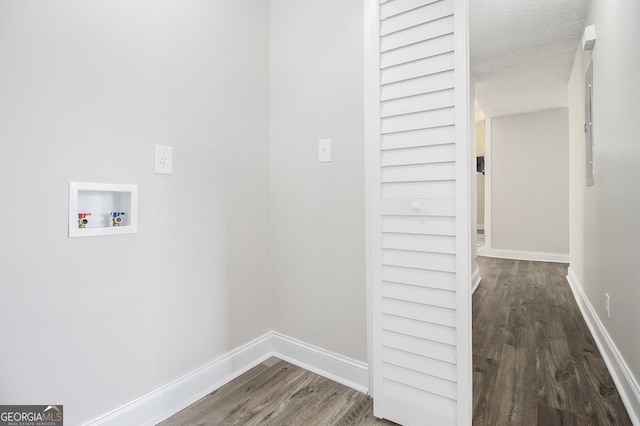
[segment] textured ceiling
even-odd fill
[[[575,53],[583,31],[589,0],[470,0],[470,27],[471,70],[476,82],[476,97],[485,114],[489,117],[563,106],[567,106],[567,85]]]

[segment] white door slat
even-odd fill
[[[381,39],[381,52],[386,52],[390,50],[449,34],[453,33],[454,23],[453,16],[448,16],[438,20],[413,27],[402,31],[387,35]]]
[[[450,419],[437,418],[437,420],[432,420],[428,419],[421,413],[415,417],[415,424],[445,426],[452,426],[457,424],[455,418],[457,405],[455,400],[429,392],[423,391],[419,389],[393,381],[384,381],[383,390],[383,394],[393,396],[386,405],[394,406],[396,399],[406,403],[413,407],[429,407],[428,412],[433,415],[442,414]],[[405,411],[408,409],[399,405],[398,410]]]
[[[394,150],[387,150],[382,152],[381,157],[381,163],[382,167],[405,165],[432,164],[437,163],[447,163],[455,161],[455,144],[442,144],[444,145],[427,146]]]
[[[411,13],[405,13],[389,17],[381,21],[380,34],[383,37],[389,34],[439,19],[453,14],[453,0],[442,0],[411,11]]]
[[[455,94],[453,89],[446,90],[418,95],[410,97],[395,99],[383,102],[381,106],[381,117],[388,117],[396,115],[407,114],[449,107],[453,107],[455,102]]]
[[[381,136],[381,147],[383,151],[391,149],[405,148],[423,146],[431,146],[435,145],[453,143],[455,136],[455,126],[443,126],[433,128],[423,129],[389,134]]]
[[[394,1],[388,1],[381,4],[380,11],[380,19],[386,19],[394,15],[400,14],[434,2],[439,1],[440,0],[396,0]]]
[[[433,235],[438,235],[455,236],[455,217],[418,217],[382,216],[382,232],[408,234]]]
[[[454,52],[448,52],[443,54],[428,57],[414,61],[383,69],[380,72],[381,84],[386,85],[393,83],[424,76],[454,70]]]
[[[416,198],[420,197],[431,198],[455,198],[455,181],[435,181],[433,182],[420,182],[398,183],[382,183],[382,198]]]
[[[455,272],[456,260],[455,255],[439,253],[425,252],[421,253],[417,252],[392,250],[388,249],[382,249],[382,264],[384,265],[408,267],[449,272]],[[421,302],[423,300],[415,300]]]
[[[441,36],[390,50],[381,54],[380,68],[382,69],[442,54],[452,52],[454,48],[454,38],[453,34],[446,34]]]
[[[385,330],[403,334],[411,334],[417,337],[423,338],[437,342],[455,346],[456,342],[456,335],[455,328],[434,324],[419,321],[411,319],[396,317],[389,315],[384,315],[382,327]],[[433,374],[419,368],[407,366],[409,368],[415,369],[429,374]]]
[[[381,86],[381,100],[383,101],[425,93],[453,88],[455,87],[455,74],[453,70],[423,76]],[[438,123],[438,126],[446,125],[448,123]]]
[[[442,163],[394,166],[385,167],[382,169],[381,182],[405,182],[428,181],[434,181],[453,180],[455,177],[455,163],[451,162],[444,162]]]
[[[398,267],[388,266],[382,266],[382,280],[390,282],[407,283],[407,284],[427,286],[433,288],[437,288],[456,291],[456,276],[452,273]]]
[[[419,252],[435,252],[451,254],[455,254],[455,237],[447,236],[430,236],[410,234],[383,234],[382,239],[382,249],[409,250]]]
[[[403,366],[409,369],[417,371],[447,380],[455,381],[456,377],[456,369],[455,365],[445,362],[429,358],[421,357],[421,356],[391,348],[383,348],[382,355],[383,362],[394,365]],[[455,335],[455,329],[451,329],[453,332]],[[436,327],[447,328],[439,326],[432,326]]]
[[[384,368],[384,373],[390,380],[405,384],[428,392],[435,393],[448,398],[455,399],[457,388],[455,382],[414,371],[398,366],[386,364]]]
[[[384,133],[389,133],[401,131],[412,130],[443,125],[450,125],[455,123],[455,109],[451,107],[397,116],[381,118],[381,131]]]
[[[456,321],[455,311],[450,309],[414,303],[409,303],[405,301],[399,301],[391,299],[383,299],[382,304],[382,310],[383,314],[388,314],[404,318],[408,318],[440,325],[455,327]],[[410,350],[408,352],[414,352]]]
[[[403,334],[394,333],[394,332],[383,331],[383,345],[387,347],[398,349],[446,362],[455,363],[456,357],[456,350],[455,346],[440,343]]]
[[[430,305],[446,307],[454,310],[456,306],[456,297],[455,292],[450,291],[410,285],[388,282],[383,282],[383,296],[392,299],[411,301]]]
[[[385,199],[381,200],[381,211],[383,215],[397,215],[420,216],[455,216],[455,199],[450,198],[438,199],[415,198],[413,199]]]

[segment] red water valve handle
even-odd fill
[[[91,213],[78,213],[78,218],[81,219],[86,218],[84,217],[90,216],[93,214]]]

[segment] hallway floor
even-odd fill
[[[568,265],[479,257],[482,280],[473,297],[473,384],[473,425],[632,425],[604,362],[576,304],[566,278]]]

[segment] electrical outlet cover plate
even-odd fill
[[[173,174],[173,169],[172,167],[173,163],[173,148],[165,146],[155,145],[155,173],[164,174]]]

